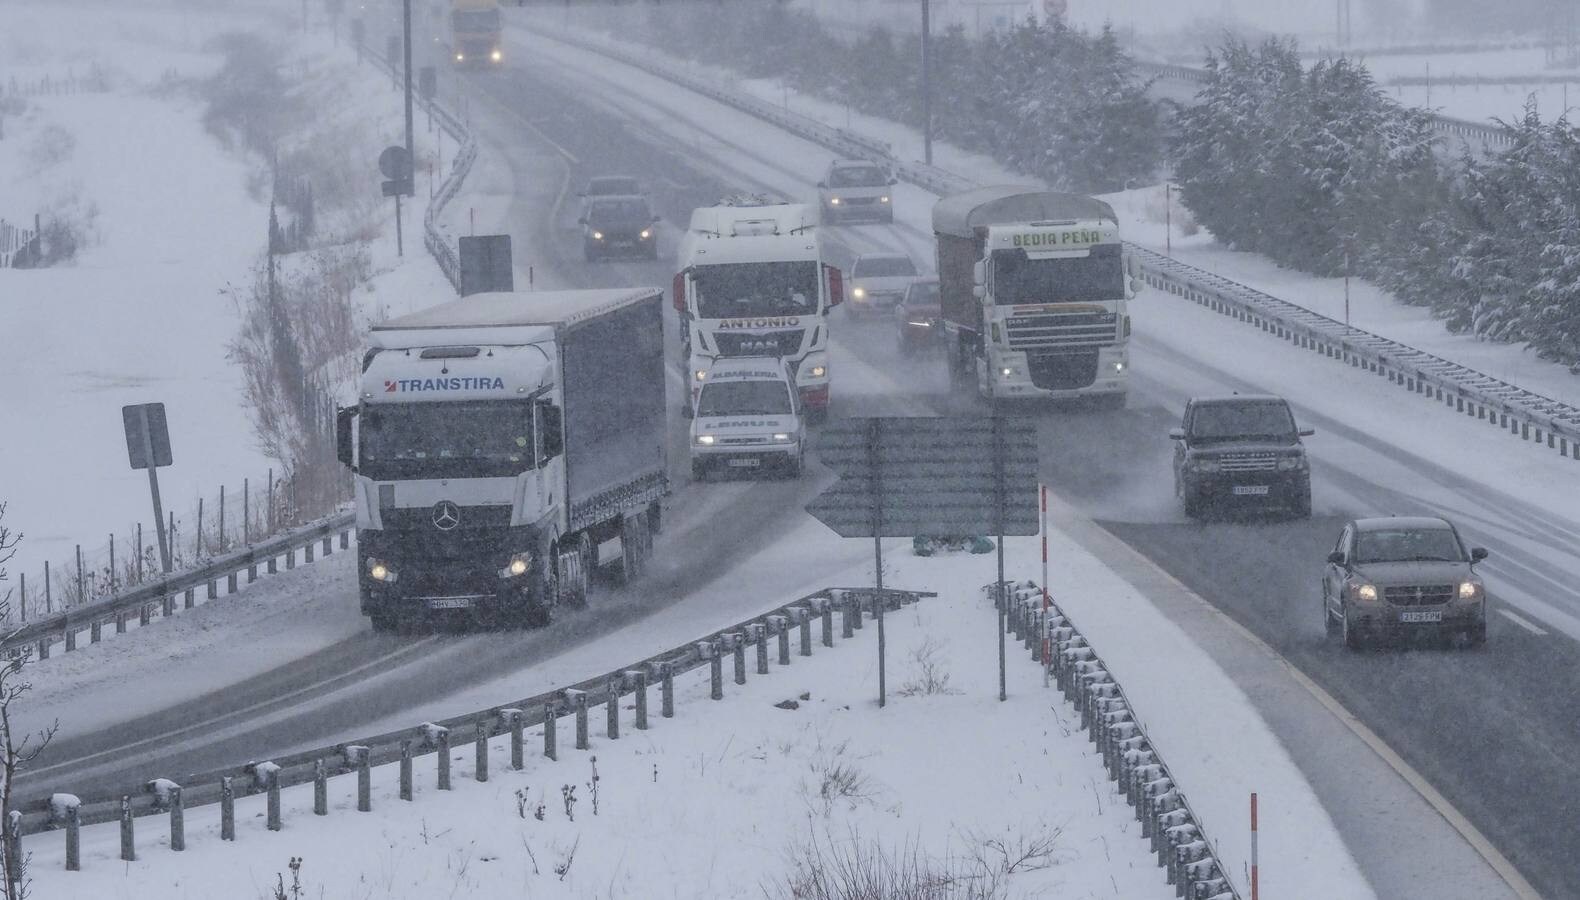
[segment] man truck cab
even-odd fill
[[[755,473],[773,467],[793,478],[802,472],[805,437],[805,421],[793,377],[784,361],[773,357],[717,359],[707,371],[700,390],[691,427],[691,460],[694,479],[701,480],[717,468]]]

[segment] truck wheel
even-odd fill
[[[649,543],[646,512],[627,514],[622,520],[620,532],[621,546],[621,567],[622,581],[627,584],[634,582],[646,568],[647,548]]]
[[[588,557],[581,538],[572,542],[571,549],[561,549],[557,555],[558,565],[557,577],[558,589],[558,603],[575,608],[585,607],[589,592],[587,564]]]
[[[1107,411],[1116,411],[1125,409],[1127,402],[1127,393],[1121,392],[1119,393],[1103,395],[1098,402],[1098,408]]]

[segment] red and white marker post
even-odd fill
[[[1258,797],[1256,792],[1252,792],[1250,796],[1251,855],[1250,872],[1250,890],[1251,900],[1259,900],[1257,835],[1258,829]]]
[[[1043,617],[1042,624],[1041,647],[1042,651],[1041,658],[1044,664],[1044,687],[1049,686],[1051,667],[1051,643],[1047,625],[1050,606],[1050,596],[1048,586],[1048,556],[1047,493],[1046,484],[1039,485],[1042,568],[1041,579]]]

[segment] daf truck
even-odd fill
[[[979,188],[939,200],[932,213],[948,369],[952,387],[975,391],[988,400],[1089,398],[1114,409],[1124,405],[1128,388],[1129,301],[1134,295],[1135,283],[1126,284],[1127,265],[1114,212],[1107,203],[1086,196],[1009,186]]]
[[[461,616],[481,624],[543,624],[557,605],[583,606],[601,549],[617,540],[624,576],[636,578],[648,557],[668,486],[661,288],[571,291],[481,293],[384,322],[372,328],[355,405],[340,411],[337,434],[340,459],[354,472],[361,608],[379,631],[433,616]]]
[[[673,303],[681,319],[679,363],[687,390],[684,400],[686,415],[692,414],[703,383],[716,359],[773,356],[789,367],[803,408],[814,421],[826,416],[830,400],[829,313],[842,299],[842,274],[824,261],[815,210],[810,205],[782,203],[751,197],[729,199],[716,206],[695,209],[679,248],[679,270],[673,279]]]

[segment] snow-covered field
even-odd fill
[[[651,730],[635,732],[628,705],[619,742],[604,738],[600,709],[590,753],[572,752],[570,720],[561,722],[559,762],[539,758],[540,732],[527,738],[533,754],[523,773],[510,772],[505,742],[492,745],[490,783],[472,782],[472,747],[457,742],[453,795],[432,790],[432,757],[420,761],[416,804],[397,801],[393,766],[375,770],[374,814],[354,813],[354,779],[336,779],[328,820],[310,816],[310,791],[287,790],[285,829],[273,835],[263,829],[261,797],[239,804],[237,844],[219,842],[215,807],[188,809],[187,852],[171,855],[158,819],[140,821],[140,859],[121,864],[114,825],[85,830],[83,873],[60,872],[58,833],[31,839],[38,896],[88,898],[265,895],[292,856],[302,857],[306,896],[420,898],[458,890],[458,896],[721,897],[776,896],[796,848],[816,839],[826,853],[854,839],[962,867],[998,839],[1011,848],[1040,836],[1053,838],[1048,868],[1009,876],[1010,896],[1170,897],[1131,814],[1056,691],[1042,687],[1041,669],[1011,640],[1006,703],[998,703],[994,615],[979,588],[994,577],[992,556],[915,558],[893,541],[886,557],[891,583],[940,593],[887,618],[889,706],[876,708],[876,630],[872,622],[852,640],[727,688],[723,703],[708,701],[705,669],[677,684],[677,718],[661,720],[653,691]],[[1261,821],[1262,889],[1289,897],[1315,882],[1347,900],[1371,896],[1310,789],[1230,679],[1138,593],[1074,543],[1054,533],[1050,549],[1061,562],[1058,599],[1110,661],[1237,879],[1249,849],[1243,814],[1250,790],[1269,798]],[[826,553],[845,561],[818,576],[834,583],[871,582],[862,542],[842,542],[811,522],[782,543],[741,564],[740,576]],[[681,615],[631,627],[611,637],[643,654],[680,642],[669,635]],[[1009,572],[1033,576],[1039,546],[1034,539],[1012,539],[1007,548]],[[945,693],[912,694],[927,658],[949,687]],[[592,757],[597,757],[599,813],[591,813]],[[574,821],[566,814],[561,790],[575,785]],[[782,599],[736,588],[764,608]],[[553,873],[574,848],[575,859],[563,880]],[[1236,752],[1225,754],[1219,742],[1232,733]],[[526,791],[526,817],[518,812],[516,791]]]

